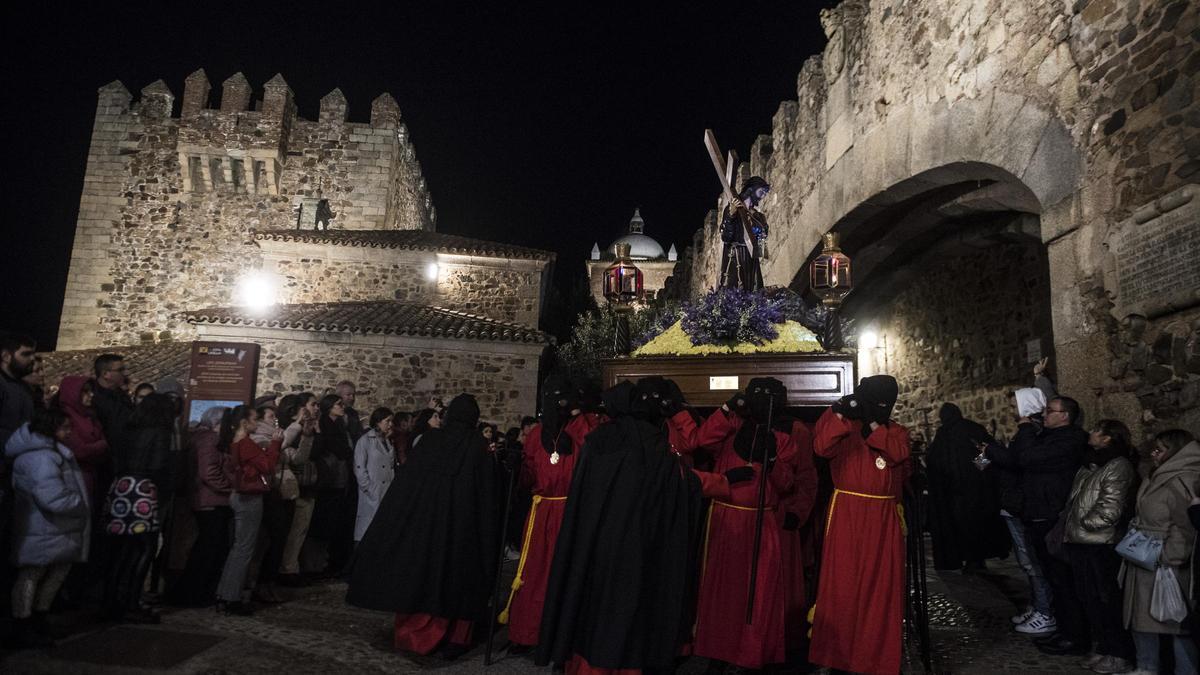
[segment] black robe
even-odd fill
[[[690,629],[685,608],[692,568],[692,545],[699,533],[700,485],[693,472],[682,470],[676,456],[670,452],[666,430],[626,415],[606,397],[608,413],[620,416],[599,426],[587,437],[576,466],[550,574],[535,663],[563,663],[576,653],[597,668],[663,668],[671,665]]]
[[[450,403],[443,429],[429,429],[410,452],[403,470],[391,485],[356,550],[346,602],[363,608],[409,614],[424,613],[451,620],[480,620],[486,617],[486,609],[495,579],[500,530],[497,509],[498,477],[484,439],[476,428],[479,412],[473,398],[463,394]]]
[[[759,261],[763,256],[762,238],[767,234],[768,226],[764,215],[756,211],[752,211],[749,216],[754,234],[752,240],[747,234],[740,218],[727,208],[720,227],[721,238],[724,243],[721,264],[721,287],[736,287],[748,291],[757,291],[764,287]]]
[[[1002,557],[1008,553],[1010,538],[999,515],[1000,506],[994,472],[978,470],[973,460],[979,454],[979,442],[993,442],[990,435],[979,423],[963,418],[956,405],[945,404],[940,414],[942,424],[928,450],[926,462],[930,496],[929,525],[936,569],[960,569],[964,563],[978,563],[990,557]]]

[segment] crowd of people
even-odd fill
[[[1034,367],[1034,386],[1013,392],[1017,431],[1007,443],[1000,442],[951,403],[944,404],[939,414],[941,424],[927,455],[935,567],[977,573],[986,569],[985,559],[1006,555],[1009,544],[1029,583],[1031,603],[1011,620],[1016,632],[1031,636],[1039,650],[1048,654],[1081,656],[1080,667],[1099,673],[1164,673],[1162,656],[1173,660],[1175,673],[1197,673],[1198,656],[1193,608],[1192,567],[1197,528],[1200,524],[1200,444],[1188,431],[1173,429],[1155,434],[1145,460],[1135,447],[1128,425],[1116,419],[1102,419],[1085,426],[1079,402],[1056,392],[1043,360]],[[1007,532],[1007,543],[995,534]]]
[[[935,568],[981,574],[988,559],[1014,554],[1030,585],[1030,605],[1011,620],[1045,653],[1079,655],[1082,667],[1100,673],[1154,672],[1173,661],[1176,673],[1195,672],[1198,661],[1192,612],[1192,558],[1200,512],[1200,444],[1185,430],[1163,431],[1141,461],[1125,423],[1101,418],[1085,432],[1079,403],[1057,392],[1039,362],[1033,386],[1013,392],[1017,433],[1003,443],[950,402],[942,405],[939,429],[921,463],[907,429],[891,419],[899,388],[890,376],[871,376],[817,417],[799,418],[779,380],[758,377],[707,416],[688,404],[675,382],[654,376],[606,390],[555,373],[542,386],[541,414],[505,431],[480,420],[479,406],[469,393],[407,413],[384,407],[360,415],[353,382],[334,383],[328,391],[262,397],[247,405],[204,408],[190,424],[183,417],[183,388],[173,379],[131,386],[121,355],[101,355],[89,374],[70,375],[44,389],[34,342],[20,334],[0,333],[0,509],[15,647],[46,646],[55,638],[47,613],[59,606],[97,606],[109,620],[153,624],[162,605],[209,606],[236,616],[288,599],[288,589],[335,577],[346,579],[350,604],[395,613],[393,637],[397,649],[454,658],[507,623],[509,654],[532,652],[536,663],[564,665],[571,674],[668,669],[683,656],[704,657],[716,673],[798,661],[856,673],[900,671],[907,526],[924,526],[901,508],[914,471],[926,474]],[[512,584],[498,588],[502,561],[516,563]]]
[[[286,589],[346,574],[354,549],[414,444],[428,431],[440,427],[446,411],[438,398],[416,413],[379,407],[366,416],[356,411],[354,383],[332,383],[328,392],[262,396],[248,405],[205,408],[190,425],[184,418],[184,388],[173,378],[135,385],[128,380],[125,360],[116,353],[96,357],[91,373],[66,376],[48,392],[42,387],[40,358],[32,338],[7,332],[0,335],[0,499],[5,589],[11,588],[13,629],[6,643],[15,648],[48,646],[56,631],[46,617],[53,607],[97,607],[105,620],[157,624],[161,605],[214,606],[223,613],[252,614],[255,605],[285,602]],[[481,424],[480,435],[498,436],[496,428]]]

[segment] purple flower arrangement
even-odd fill
[[[714,288],[697,301],[683,307],[682,327],[693,345],[730,345],[744,343],[760,345],[779,336],[777,325],[786,321],[785,302],[782,298],[772,298],[761,292],[749,292],[735,288]]]

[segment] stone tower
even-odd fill
[[[235,279],[244,270],[261,266],[261,252],[254,239],[254,231],[294,228],[316,207],[330,230],[435,230],[435,211],[397,102],[386,92],[372,102],[369,122],[349,122],[347,100],[337,88],[321,99],[317,121],[298,118],[291,88],[280,74],[262,85],[260,97],[240,72],[222,82],[219,107],[210,107],[210,80],[202,69],[186,77],[178,118],[172,116],[176,97],[160,79],[144,88],[137,102],[119,80],[101,87],[89,151],[57,348],[72,349],[157,342],[188,337],[189,329],[179,313],[190,307],[229,304]]]

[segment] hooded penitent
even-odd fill
[[[606,391],[602,397],[611,420],[600,425],[586,439],[575,469],[547,586],[536,662],[543,665],[579,657],[592,667],[610,669],[670,669],[691,626],[685,608],[688,575],[684,571],[693,568],[692,545],[698,535],[699,485],[694,473],[681,471],[669,447],[666,428],[646,422],[634,411],[642,393],[627,380]]]
[[[867,377],[862,379],[855,393],[857,400],[862,403],[864,408],[863,418],[866,423],[873,422],[882,425],[886,424],[890,420],[898,395],[898,385],[896,379],[887,375],[878,375]]]
[[[651,376],[639,380],[636,386],[634,405],[634,414],[640,418],[652,424],[660,424],[664,417],[663,401],[672,397],[671,387],[668,381],[660,376]]]
[[[784,415],[787,404],[787,391],[782,382],[774,378],[752,378],[746,386],[746,394],[749,417],[737,432],[734,441],[734,449],[738,456],[747,461],[762,461],[763,457],[770,458],[775,456],[777,447],[775,436],[771,432],[775,425],[775,421]]]
[[[477,620],[483,618],[494,581],[496,555],[499,544],[499,514],[496,509],[498,484],[494,464],[478,431],[479,407],[471,395],[462,394],[449,403],[442,429],[430,429],[421,440],[421,452],[411,453],[403,471],[391,485],[356,550],[346,601],[357,606],[406,614],[423,613],[446,619]]]
[[[552,373],[543,384],[542,395],[541,442],[548,453],[570,454],[573,450],[573,445],[569,434],[563,433],[569,421],[576,393],[576,389],[568,377],[561,373]]]

